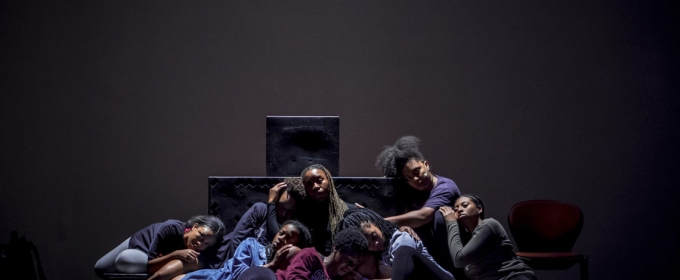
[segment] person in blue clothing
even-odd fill
[[[137,232],[118,246],[97,261],[95,265],[95,273],[102,278],[104,273],[144,273],[153,274],[174,260],[181,261],[200,267],[199,253],[216,244],[219,236],[225,233],[225,226],[219,218],[212,216],[199,215],[193,217],[186,222],[175,220],[168,220],[164,222],[152,224]]]
[[[230,259],[219,269],[204,269],[192,272],[180,279],[189,280],[204,279],[213,280],[222,279],[226,280],[237,279],[243,271],[252,266],[260,266],[268,268],[275,272],[278,269],[286,269],[292,258],[302,249],[311,245],[311,235],[307,227],[295,220],[289,220],[284,223],[280,230],[270,243],[265,244],[261,243],[255,238],[250,237],[241,242],[234,253],[234,257]]]
[[[452,180],[432,173],[430,164],[424,157],[419,149],[420,140],[413,136],[404,136],[397,140],[393,146],[387,146],[377,158],[376,165],[386,177],[403,178],[409,187],[402,191],[407,194],[402,196],[406,205],[406,212],[396,216],[386,217],[385,219],[400,226],[408,226],[414,229],[418,234],[436,262],[449,271],[453,271],[456,278],[460,275],[465,276],[459,271],[455,271],[447,247],[440,248],[439,244],[444,244],[447,238],[446,225],[442,215],[437,210],[443,206],[451,206],[460,195],[458,187]]]
[[[359,209],[352,211],[347,211],[344,218],[335,230],[341,230],[345,228],[355,228],[361,230],[368,241],[368,247],[369,253],[356,270],[359,279],[438,279],[454,280],[452,274],[437,264],[419,238],[407,227],[398,228],[395,224],[383,219],[380,215],[369,209]]]
[[[232,231],[218,239],[218,244],[203,253],[200,257],[202,266],[197,266],[174,259],[148,279],[157,280],[172,279],[178,275],[205,268],[218,269],[222,267],[226,261],[233,257],[238,246],[248,238],[254,238],[264,245],[273,239],[281,227],[280,223],[293,216],[298,202],[304,198],[305,190],[298,178],[288,178],[271,188],[267,204],[260,202],[256,203],[246,211]]]

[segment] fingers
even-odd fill
[[[288,185],[284,182],[282,182],[277,184],[271,189],[276,189],[276,191],[279,191]]]
[[[290,244],[286,244],[288,245],[285,245],[281,248],[277,251],[280,252],[287,251],[294,245]]]
[[[365,207],[362,205],[358,203],[354,203],[356,207],[360,209],[364,209]]]

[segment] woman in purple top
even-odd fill
[[[457,277],[463,273],[455,272],[448,250],[439,245],[445,243],[447,238],[446,223],[438,209],[443,206],[452,206],[456,199],[460,196],[460,192],[456,184],[450,179],[431,173],[429,162],[423,157],[418,147],[420,140],[413,136],[404,136],[397,140],[393,146],[387,146],[377,158],[376,165],[386,177],[404,178],[411,190],[404,190],[409,194],[404,196],[408,212],[398,215],[384,218],[400,226],[408,226],[415,229],[432,256],[441,266],[450,271]]]
[[[176,220],[168,220],[164,222],[152,224],[137,232],[114,249],[98,260],[95,266],[95,273],[101,277],[105,273],[144,273],[153,274],[171,261],[176,259],[199,268],[201,265],[198,258],[200,252],[215,244],[218,237],[224,234],[225,227],[222,221],[216,216],[193,216],[188,222],[184,222]]]

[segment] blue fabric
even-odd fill
[[[187,274],[183,279],[207,279],[211,280],[224,279],[229,280],[236,279],[248,268],[252,266],[263,266],[266,262],[266,247],[258,242],[256,238],[247,238],[239,245],[234,253],[234,257],[230,259],[219,269],[203,269]]]

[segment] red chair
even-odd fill
[[[527,265],[536,270],[563,270],[569,268],[578,263],[580,267],[580,279],[585,280],[589,279],[587,255],[571,251],[583,227],[583,215],[579,207],[567,203],[551,200],[531,200],[515,204],[508,215],[508,226],[517,246],[517,254]]]

